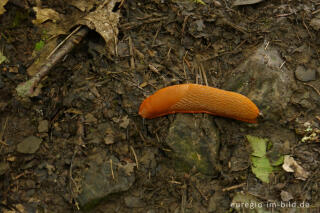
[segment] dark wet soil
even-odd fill
[[[304,105],[303,99],[293,98],[292,104],[301,114],[294,115],[306,122],[311,121],[319,130],[319,98],[320,32],[309,24],[320,12],[320,3],[315,0],[289,1],[266,0],[258,4],[232,7],[232,1],[206,1],[206,5],[197,4],[192,1],[141,1],[137,0],[125,1],[120,10],[118,56],[105,53],[103,39],[93,31],[69,54],[58,64],[42,82],[41,94],[24,101],[16,95],[16,86],[29,78],[26,70],[36,59],[39,53],[34,51],[36,43],[41,40],[42,30],[31,23],[35,16],[32,8],[37,2],[14,0],[5,5],[7,11],[0,16],[0,51],[8,60],[0,65],[0,210],[4,212],[79,212],[78,196],[81,192],[81,184],[84,172],[88,169],[90,156],[103,151],[117,158],[121,163],[135,163],[143,158],[142,166],[134,168],[135,181],[129,190],[113,195],[98,205],[92,212],[237,212],[229,206],[237,192],[247,192],[264,202],[281,200],[281,191],[291,192],[296,202],[308,202],[316,213],[320,206],[319,185],[320,176],[319,167],[320,156],[319,137],[301,144],[301,138],[307,135],[301,130],[304,126],[291,121],[296,118],[288,118],[281,124],[284,129],[282,137],[295,133],[295,137],[287,137],[291,144],[286,153],[294,156],[312,176],[306,181],[298,180],[292,175],[283,171],[276,172],[269,184],[263,184],[251,173],[248,151],[244,136],[247,132],[247,126],[239,126],[238,122],[221,118],[215,119],[221,132],[221,142],[218,175],[206,176],[193,169],[187,172],[176,171],[169,164],[168,145],[164,142],[174,118],[174,114],[145,122],[137,113],[142,100],[158,89],[170,85],[182,83],[199,83],[219,87],[226,81],[230,72],[246,60],[259,45],[271,45],[279,51],[289,71],[293,73],[300,66],[298,75],[301,76],[301,67],[311,71],[311,81],[302,82],[304,76],[297,80],[297,96],[308,91],[318,98],[310,105]],[[42,2],[42,6],[64,13],[70,9],[68,4],[63,1]],[[264,129],[255,131],[262,137],[278,138],[273,132],[277,125],[272,123]],[[108,124],[106,137],[94,132],[104,123]],[[30,147],[19,148],[19,144],[30,136],[36,136],[36,140],[29,139]],[[38,140],[42,141],[37,149]]]

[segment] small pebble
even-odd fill
[[[37,137],[33,136],[28,136],[30,137],[25,138],[22,142],[17,145],[17,151],[21,153],[28,154],[32,154],[36,152],[39,148],[41,143],[41,139]]]
[[[40,122],[39,120],[38,128],[38,132],[41,133],[47,133],[49,128],[49,124],[48,120],[41,120]]]
[[[320,28],[320,18],[313,18],[310,22],[310,26],[315,30],[319,30]]]
[[[282,201],[288,202],[289,201],[293,199],[293,198],[292,194],[286,191],[282,190],[280,194]]]
[[[306,82],[314,80],[316,80],[316,71],[312,69],[306,69],[302,66],[298,66],[295,71],[295,75],[297,79],[301,81]]]
[[[215,0],[213,2],[213,3],[215,7],[221,7],[222,5],[219,1]]]
[[[8,163],[4,162],[0,162],[0,176],[6,173],[9,169],[10,168]]]
[[[142,200],[137,197],[132,196],[128,196],[124,198],[125,203],[127,207],[133,208],[137,208],[145,206],[145,204]]]
[[[85,115],[85,123],[96,123],[97,122],[97,118],[96,118],[90,113],[89,113]]]

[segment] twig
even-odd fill
[[[319,96],[320,96],[320,91],[312,85],[311,84],[303,83],[303,84],[308,86],[314,89]]]
[[[304,20],[304,16],[303,14],[302,19],[303,24],[307,31],[311,39],[313,39],[313,37],[310,31],[309,30],[309,29],[306,24]]]
[[[319,12],[320,12],[320,9],[318,9],[316,10],[311,13],[313,15]]]
[[[2,128],[2,130],[0,134],[0,143],[7,146],[9,145],[5,142],[4,138],[3,138],[6,127],[7,127],[8,117],[7,117],[4,124]]]
[[[126,0],[121,0],[119,7],[119,9],[122,7],[125,1]]]
[[[191,66],[189,62],[186,58],[188,53],[188,51],[186,51],[185,56],[184,54],[183,60],[186,64],[188,67],[190,71],[191,67]]]
[[[205,85],[209,86],[208,85],[208,83],[206,73],[202,63],[200,61],[200,66],[201,74],[202,74]]]
[[[80,209],[79,205],[75,198],[75,196],[72,189],[72,184],[70,183],[73,183],[74,184],[77,191],[77,192],[79,191],[77,185],[72,176],[73,162],[77,152],[77,149],[75,149],[75,150],[72,157],[69,170],[69,176],[70,180],[69,184],[70,190],[71,201],[73,200],[75,203],[75,205],[79,211]]]
[[[181,205],[181,213],[185,213],[186,204],[187,200],[187,186],[185,183],[182,187],[183,192],[182,190]]]
[[[275,16],[280,17],[284,17],[289,16],[295,13],[288,13],[286,14],[279,14]]]
[[[74,34],[82,27],[80,26],[78,26],[75,30],[70,33],[63,41],[59,43],[55,49],[47,56],[47,59],[49,59],[62,45]]]
[[[280,66],[279,69],[283,69],[282,68],[286,62],[285,60]]]
[[[169,18],[167,17],[159,17],[155,18],[149,18],[145,20],[137,22],[131,22],[120,25],[120,29],[123,30],[131,30],[144,24],[148,24],[156,22],[163,21]]]
[[[238,31],[242,32],[242,33],[247,35],[248,33],[246,29],[229,21],[225,18],[221,19],[223,20],[223,23],[233,28]]]
[[[132,70],[136,69],[135,68],[134,52],[133,48],[134,50],[132,39],[130,35],[128,39],[129,41],[129,53],[131,57],[130,58],[130,65]]]
[[[78,144],[79,145],[83,147],[86,147],[84,141],[83,141],[85,132],[83,122],[84,124],[84,117],[81,115],[78,120],[77,123],[78,128],[77,128]]]
[[[162,27],[162,23],[160,22],[159,26],[154,37],[152,43],[152,47],[154,45],[160,31]]]
[[[111,158],[110,161],[110,166],[111,174],[114,181],[115,178],[113,170],[113,163]]]
[[[181,33],[183,36],[185,29],[185,27],[187,23],[187,21],[190,15],[186,15],[188,16],[185,16],[184,21],[182,27]]]
[[[154,65],[150,64],[147,66],[151,69],[150,70],[158,74],[160,74],[159,71]]]
[[[33,173],[30,171],[26,171],[24,172],[23,172],[14,177],[13,176],[13,180],[16,180],[20,178],[25,175]]]
[[[0,144],[2,144],[7,146],[9,145],[2,140],[0,140]]]
[[[235,189],[240,188],[246,185],[246,183],[243,183],[229,187],[223,188],[222,190],[223,192],[228,191],[234,190]]]
[[[170,47],[167,53],[167,59],[170,59],[170,55],[172,48]]]
[[[171,180],[168,181],[169,183],[174,184],[181,185],[182,183],[178,181],[174,180],[173,176],[172,178],[171,176]]]
[[[195,188],[206,201],[208,201],[208,197],[204,195],[202,191],[198,188],[196,184],[193,185]]]
[[[145,144],[146,142],[146,141],[143,135],[139,129],[138,128],[135,122],[134,124],[135,128],[137,132],[138,132],[141,139]]]
[[[238,46],[236,46],[232,52],[234,52],[238,49],[246,42],[247,42],[247,40],[243,40]],[[268,46],[264,47],[267,48],[267,47]]]
[[[137,156],[133,147],[131,145],[130,148],[133,153],[136,163],[137,168],[139,168],[139,165],[138,161]]]
[[[269,41],[268,41],[265,46],[264,50],[266,50],[268,47],[270,43]]]
[[[35,90],[39,83],[49,72],[53,66],[54,66],[80,42],[88,32],[90,30],[86,27],[81,27],[81,28],[78,32],[74,34],[56,51],[47,60],[41,67],[38,73],[26,82],[22,83],[17,86],[16,90],[19,96],[24,97],[31,97],[35,95]]]

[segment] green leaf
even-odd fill
[[[272,166],[279,166],[283,164],[284,160],[284,156],[283,155],[281,156],[275,161],[271,162]]]
[[[256,177],[260,179],[262,182],[269,183],[269,176],[272,172],[276,170],[279,165],[283,164],[283,160],[284,158],[274,147],[273,149],[268,151],[268,157],[267,154],[267,148],[268,148],[272,147],[272,143],[266,139],[253,136],[249,135],[246,136],[246,137],[251,146],[252,150],[253,150],[251,154],[251,164],[252,162],[251,168]]]
[[[1,64],[7,60],[7,59],[0,50],[0,64]]]
[[[251,160],[252,164],[253,164],[251,168],[253,173],[255,174],[257,178],[259,178],[262,182],[269,183],[269,175],[272,173],[273,169],[273,168],[270,163],[268,159],[265,157],[260,158],[260,157],[251,156]]]
[[[250,144],[253,150],[252,154],[251,155],[258,157],[264,157],[266,155],[266,151],[268,139],[265,139],[249,135],[246,136],[246,137]]]
[[[44,46],[45,42],[42,40],[38,42],[37,42],[35,46],[35,50],[38,51],[40,51]]]

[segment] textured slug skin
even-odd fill
[[[144,100],[140,106],[139,113],[143,118],[149,118],[149,119],[175,113],[206,113],[218,116],[226,117],[251,123],[256,123],[256,120],[259,113],[259,110],[255,104],[247,97],[238,93],[223,90],[211,87],[195,84],[182,84],[167,87],[159,90]]]

